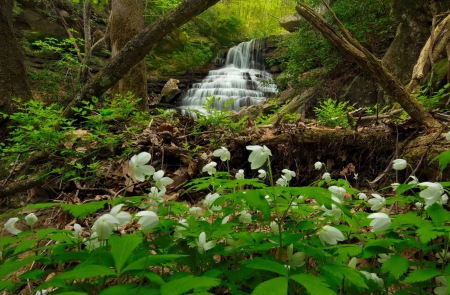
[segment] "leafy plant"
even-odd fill
[[[348,103],[350,102],[338,102],[330,98],[329,98],[319,102],[319,106],[314,108],[314,111],[318,119],[319,124],[321,124],[325,126],[334,127],[340,126],[344,128],[350,127],[347,117],[347,112],[353,110],[354,105],[349,106]]]
[[[437,91],[432,93],[430,93],[430,86],[423,87],[419,92],[411,95],[416,98],[426,109],[433,109],[438,107],[441,105],[443,105],[445,100],[448,100],[449,95],[448,90],[450,84],[446,84],[446,85]]]
[[[322,176],[316,187],[290,187],[296,172],[285,169],[276,181],[271,168],[271,150],[264,146],[247,146],[252,170],[258,169],[260,179],[245,178],[244,169],[234,176],[227,172],[217,172],[217,162],[210,162],[202,169],[207,176],[191,180],[186,191],[205,191],[204,208],[190,207],[178,202],[163,202],[165,187],[172,181],[146,163],[151,159],[150,154],[143,152],[132,157],[129,163],[132,174],[142,181],[151,180],[152,186],[149,196],[124,198],[83,204],[63,204],[62,208],[67,211],[86,227],[76,223],[71,231],[52,228],[40,229],[34,226],[39,218],[32,212],[25,216],[11,217],[4,225],[0,242],[0,291],[16,292],[25,287],[29,293],[113,294],[127,292],[155,294],[217,293],[219,287],[236,294],[390,294],[394,289],[397,293],[408,292],[446,294],[450,255],[448,251],[448,226],[450,215],[443,207],[448,201],[444,188],[450,183],[413,182],[396,186],[396,195],[387,199],[373,192],[369,201],[367,195],[352,188],[346,180]],[[387,208],[398,202],[415,204],[415,211],[394,214]],[[34,204],[15,211],[0,219],[8,218],[13,214],[57,206],[60,204]],[[231,154],[222,148],[212,153],[228,164]],[[393,168],[397,170],[408,169],[407,161],[396,158]],[[137,227],[133,233],[116,234],[117,229],[129,228],[130,223]],[[109,212],[99,216],[95,213],[106,206],[112,206]],[[18,221],[28,230],[22,231],[16,228]],[[316,163],[314,168],[322,169],[324,164]],[[377,213],[367,213],[366,206]],[[20,270],[20,276],[10,276]]]

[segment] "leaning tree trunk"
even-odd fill
[[[354,38],[350,34],[333,13],[334,17],[338,24],[340,33],[332,26],[319,14],[307,5],[303,3],[299,2],[296,8],[297,12],[315,27],[330,43],[334,47],[345,56],[353,60],[357,65],[370,74],[375,81],[383,88],[385,92],[401,105],[404,110],[411,116],[411,118],[420,124],[429,127],[435,127],[440,125],[406,90],[403,86],[387,69],[383,64],[381,60],[378,59],[365,48]]]
[[[13,28],[13,6],[14,0],[2,0],[0,3],[0,112],[10,114],[17,110],[17,104],[11,99],[15,97],[20,98],[24,101],[29,100],[32,96],[28,82],[25,68],[23,62],[24,58],[21,47],[19,45],[14,35]]]
[[[115,57],[128,42],[144,28],[144,0],[112,0],[112,5],[110,35],[111,49],[112,57]],[[114,97],[117,94],[125,95],[129,92],[133,93],[135,98],[141,98],[141,100],[137,106],[137,110],[144,111],[148,109],[147,92],[146,65],[145,57],[129,70],[129,71],[113,88],[111,93]]]
[[[126,44],[124,48],[111,60],[108,63],[75,97],[64,110],[61,116],[65,117],[69,117],[74,114],[73,107],[80,107],[82,101],[91,101],[93,96],[99,97],[106,91],[117,83],[121,78],[127,74],[130,69],[145,57],[147,53],[151,51],[162,38],[191,19],[219,1],[220,0],[184,0],[183,2],[163,16],[148,26]]]
[[[417,91],[416,87],[421,84],[426,75],[430,72],[434,63],[444,51],[448,52],[450,50],[446,49],[450,41],[450,14],[435,27],[431,33],[430,37],[423,48],[421,52],[418,60],[414,68],[411,81],[407,86],[407,91],[412,92]],[[450,57],[447,58],[450,60]]]

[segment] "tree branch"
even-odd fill
[[[357,40],[353,38],[347,30],[343,27],[343,36],[320,15],[311,8],[302,2],[299,2],[296,8],[298,13],[314,26],[331,44],[336,49],[345,56],[351,59],[360,67],[372,76],[372,77],[384,90],[384,91],[400,104],[405,111],[411,116],[411,118],[420,124],[429,127],[436,127],[440,125],[418,102],[418,101],[409,94],[403,86],[387,69],[383,64],[381,60],[378,59],[361,45]]]
[[[144,58],[147,53],[151,51],[162,38],[194,17],[219,1],[220,0],[184,0],[183,2],[163,16],[148,26],[125,45],[125,47],[87,84],[83,88],[69,104],[62,113],[61,116],[66,117],[70,117],[74,115],[73,107],[80,107],[82,101],[91,101],[93,97],[99,97],[118,82],[131,68]]]

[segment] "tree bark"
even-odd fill
[[[84,40],[85,44],[84,45],[84,57],[82,62],[82,66],[80,75],[80,79],[82,83],[86,83],[87,81],[89,70],[89,66],[91,58],[91,47],[92,43],[91,32],[90,18],[91,10],[91,5],[90,1],[85,0],[83,4],[83,22]]]
[[[418,60],[414,68],[411,80],[407,87],[407,91],[412,92],[416,91],[416,87],[421,84],[422,80],[428,73],[432,69],[432,65],[439,56],[445,50],[450,38],[450,14],[441,22],[440,22],[432,32],[430,37],[423,48],[421,52]]]
[[[144,28],[144,0],[112,0],[111,25],[110,30],[111,52],[114,58],[128,42]],[[127,74],[113,87],[111,93],[113,101],[116,94],[120,94],[124,96],[129,92],[133,93],[135,98],[140,98],[141,100],[137,105],[137,110],[144,111],[148,109],[147,90],[146,67],[146,62],[144,58],[131,68]]]
[[[24,101],[31,99],[32,96],[29,84],[27,80],[26,70],[23,63],[24,57],[22,53],[22,49],[15,38],[13,28],[13,6],[14,0],[2,0],[0,3],[0,112],[10,114],[16,111],[19,106],[11,99],[15,97],[20,98]],[[0,122],[2,119],[0,115]]]
[[[73,107],[80,107],[82,101],[91,101],[93,96],[99,97],[118,82],[131,68],[144,58],[147,53],[151,51],[164,36],[171,32],[219,1],[220,0],[185,0],[175,8],[148,26],[125,45],[125,47],[87,84],[83,88],[64,110],[61,115],[68,118],[74,114]]]
[[[397,101],[410,116],[413,120],[422,125],[429,127],[436,127],[440,125],[406,90],[402,85],[386,68],[381,61],[374,56],[355,39],[350,34],[333,13],[340,29],[340,33],[325,20],[321,15],[317,13],[310,7],[303,3],[299,2],[296,8],[297,12],[321,32],[324,37],[343,55],[353,60],[357,65],[370,74],[373,78],[393,99]]]

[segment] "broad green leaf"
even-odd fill
[[[165,283],[163,279],[156,273],[152,271],[149,270],[145,272],[145,277],[151,282],[155,283],[159,285],[163,285]]]
[[[369,258],[375,255],[382,253],[393,253],[394,251],[390,249],[384,247],[378,246],[372,246],[370,247],[366,247],[364,248],[362,253],[361,258]]]
[[[341,280],[345,277],[348,281],[357,286],[363,288],[368,289],[368,287],[365,282],[360,272],[345,265],[333,263],[328,263],[321,268],[333,276],[338,278]]]
[[[28,279],[35,280],[43,278],[41,277],[48,273],[48,271],[43,271],[39,269],[36,269],[29,271],[20,275],[19,278],[22,279]]]
[[[447,166],[450,162],[450,151],[444,151],[439,155],[434,158],[433,158],[431,162],[436,161],[434,160],[439,160],[439,165],[441,170],[443,171]]]
[[[4,280],[0,281],[0,291],[8,290],[12,288],[13,286],[14,288],[14,284],[12,283],[8,280]]]
[[[166,283],[161,286],[161,295],[178,295],[183,294],[193,289],[200,288],[211,288],[220,285],[220,280],[215,278],[205,277],[195,277],[190,275],[182,278],[173,280]]]
[[[261,190],[249,190],[242,196],[250,207],[260,211],[264,216],[264,217],[268,219],[270,218],[270,214],[271,208],[264,195]]]
[[[296,274],[289,277],[293,280],[304,286],[307,291],[312,295],[337,295],[334,291],[329,288],[329,285],[317,277],[309,274]]]
[[[135,284],[128,284],[126,285],[119,285],[113,286],[109,288],[103,290],[98,294],[101,295],[116,295],[129,294],[131,293],[130,290],[136,287]]]
[[[3,279],[4,277],[13,273],[17,270],[26,265],[42,258],[42,254],[38,256],[29,256],[21,260],[17,261],[16,259],[17,257],[12,258],[6,261],[1,265],[0,272],[0,279]]]
[[[427,225],[429,223],[431,227],[431,225],[430,221],[424,220],[421,217],[417,216],[417,212],[409,212],[405,214],[400,214],[396,216],[393,222],[394,227],[398,226],[413,225],[417,227],[422,227]]]
[[[5,247],[3,246],[9,245],[18,241],[19,239],[14,237],[6,236],[4,236],[0,241],[0,247]]]
[[[359,255],[363,250],[361,246],[352,244],[348,244],[350,245],[338,245],[332,248],[336,248],[337,249],[336,252],[341,255],[353,257]]]
[[[389,238],[385,238],[383,239],[371,240],[366,244],[364,248],[367,248],[376,246],[383,247],[387,247],[391,246],[395,244],[405,242],[402,240]],[[393,251],[389,251],[390,254]]]
[[[278,277],[266,281],[260,284],[256,287],[252,293],[252,295],[287,295],[288,293],[288,279],[285,277]]]
[[[178,258],[186,257],[189,255],[183,255],[167,254],[165,255],[151,255],[144,257],[141,258],[127,265],[122,271],[122,273],[127,271],[134,270],[141,270],[148,267],[149,266],[156,266],[162,263],[173,261]]]
[[[247,260],[241,263],[246,267],[256,269],[266,270],[268,271],[277,273],[282,275],[286,277],[288,276],[288,272],[285,266],[277,262],[269,260],[267,260],[259,258],[255,258],[254,260]]]
[[[17,245],[14,250],[14,254],[20,253],[26,250],[32,250],[32,249],[34,245],[37,241],[38,240],[32,239],[28,240],[24,240]]]
[[[434,277],[441,275],[441,272],[436,269],[433,269],[430,268],[426,269],[420,269],[412,271],[406,278],[403,282],[408,283],[423,282],[429,280]]]
[[[123,267],[131,254],[134,250],[142,241],[142,237],[136,235],[130,234],[120,236],[116,235],[112,235],[109,240],[111,247],[111,252],[114,259],[116,271],[120,275]]]
[[[54,277],[58,277],[58,279],[82,279],[95,277],[102,276],[116,276],[116,273],[114,271],[107,267],[99,265],[89,265],[83,266],[83,265],[79,267],[76,267],[72,270],[64,273]]]
[[[448,211],[442,208],[443,207],[436,203],[427,208],[427,212],[430,216],[435,226],[442,226],[444,222],[446,222],[450,220],[450,215]]]
[[[84,292],[80,292],[70,291],[72,292],[68,292],[58,293],[58,295],[87,295],[89,294]]]
[[[425,227],[419,228],[416,232],[420,239],[423,243],[427,243],[434,239],[435,239],[439,236],[445,235],[446,233],[446,231],[442,230],[443,231],[435,229],[437,228],[427,226]]]
[[[396,254],[391,257],[385,262],[383,263],[382,268],[382,272],[385,273],[390,273],[397,279],[404,274],[408,270],[409,264],[408,260],[399,254]]]
[[[99,202],[95,202],[83,204],[63,204],[61,205],[64,211],[69,211],[71,215],[78,218],[82,218],[87,216],[105,207],[103,206],[108,202],[104,201],[97,201]]]

